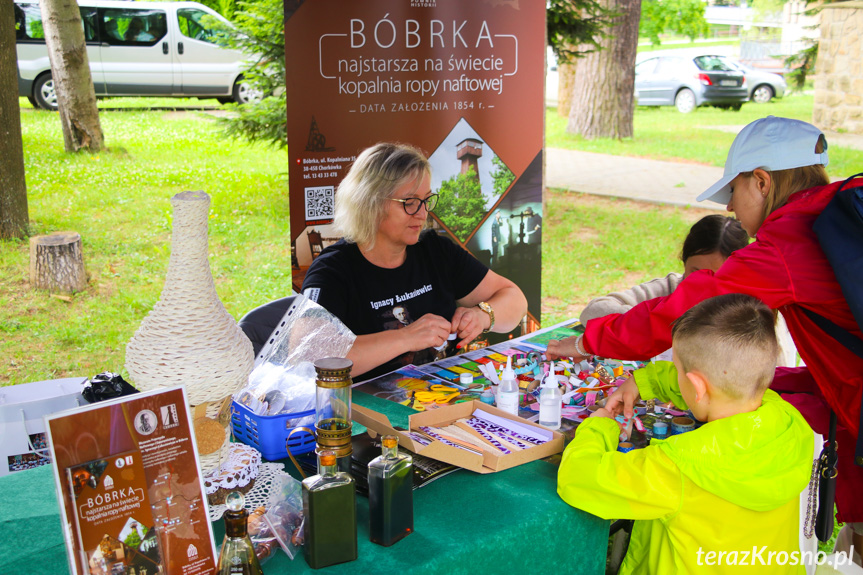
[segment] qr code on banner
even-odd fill
[[[305,188],[305,220],[314,220],[326,218],[333,218],[334,212],[334,194],[335,188],[332,186],[314,187]]]

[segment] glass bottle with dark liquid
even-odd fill
[[[262,570],[249,537],[247,522],[249,514],[244,508],[244,496],[238,492],[232,492],[227,497],[225,503],[227,509],[223,515],[225,526],[225,539],[219,556],[218,575],[262,575]]]
[[[382,439],[382,455],[369,462],[368,484],[369,489],[370,541],[385,546],[391,545],[413,532],[413,474],[412,457],[398,453],[398,437],[385,435]]]
[[[336,464],[336,454],[332,451],[326,450],[319,453],[319,466],[320,474],[306,478],[302,483],[302,493],[305,522],[305,542],[303,548],[305,558],[309,566],[316,569],[357,559],[357,537],[355,487],[354,479],[346,473],[337,471]]]

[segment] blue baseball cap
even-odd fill
[[[753,122],[744,127],[736,137],[729,151],[725,165],[723,177],[717,182],[697,197],[697,202],[708,200],[726,205],[731,199],[730,182],[741,173],[750,172],[758,168],[770,171],[784,170],[814,165],[828,165],[828,159],[826,138],[824,142],[824,152],[815,153],[816,146],[823,133],[813,125],[803,121],[772,116],[768,116]]]

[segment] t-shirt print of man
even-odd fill
[[[413,320],[405,306],[401,305],[398,305],[393,307],[389,313],[385,312],[385,318],[391,317],[396,321],[384,321],[384,329],[388,330],[397,329],[402,329],[411,324]]]

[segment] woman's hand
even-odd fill
[[[627,379],[606,401],[605,409],[616,415],[622,413],[627,420],[632,418],[634,414],[634,405],[640,398],[640,393],[636,384],[634,377]]]
[[[576,342],[579,336],[573,336],[558,340],[550,340],[547,347],[546,356],[548,360],[572,358],[577,362],[590,357],[581,354],[577,351]]]
[[[452,319],[451,326],[451,331],[458,334],[459,341],[456,347],[461,348],[472,341],[490,326],[490,316],[479,308],[475,306],[473,307],[457,307]]]
[[[397,331],[400,336],[407,336],[408,351],[419,351],[428,348],[432,348],[439,347],[446,342],[451,332],[451,326],[450,322],[440,316],[429,313],[424,315],[403,329]]]
[[[577,362],[585,359],[589,359],[591,355],[585,355],[579,352],[579,339],[583,336],[572,336],[559,340],[550,340],[547,347],[546,354],[546,358],[550,360],[570,358]]]
[[[548,360],[553,360],[572,357],[578,355],[575,349],[575,340],[577,336],[573,336],[559,340],[550,340],[547,347],[546,356]]]

